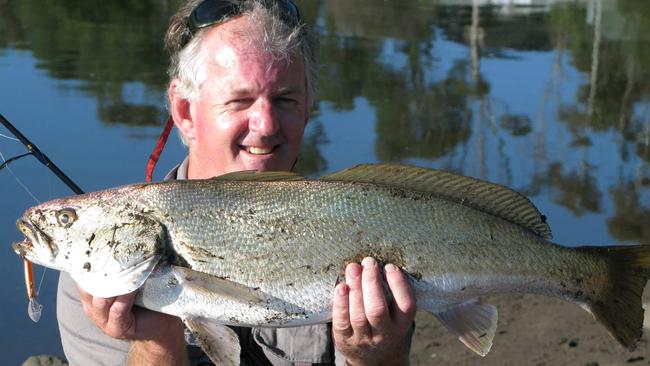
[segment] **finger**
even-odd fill
[[[80,299],[82,302],[86,302],[90,304],[92,301],[92,295],[91,295],[84,291],[81,287],[77,286],[78,291]]]
[[[370,336],[370,331],[364,308],[361,278],[362,267],[357,263],[349,263],[346,269],[346,283],[349,287],[349,315],[350,323],[355,334],[360,337]]]
[[[386,264],[385,269],[386,279],[390,290],[394,298],[392,312],[392,316],[395,322],[400,328],[405,329],[410,327],[414,318],[416,310],[416,300],[414,291],[403,272],[396,266],[392,264]]]
[[[109,309],[109,313],[106,333],[116,338],[132,338],[136,332],[135,325],[135,317],[132,310],[137,292],[133,292],[128,294],[119,296],[115,298]]]
[[[77,287],[78,289],[79,297],[84,313],[89,317],[91,316],[91,312],[90,308],[92,307],[92,295],[89,294],[83,290],[79,287]]]
[[[350,338],[353,334],[353,330],[350,323],[349,304],[349,292],[350,290],[347,284],[341,283],[336,287],[334,296],[332,314],[332,324],[333,334],[335,342]]]
[[[109,311],[110,307],[114,301],[116,297],[108,298],[92,297],[88,308],[90,312],[89,316],[100,328],[104,329],[109,319]]]
[[[370,325],[375,328],[380,332],[386,332],[390,326],[391,321],[383,287],[383,277],[375,258],[368,257],[363,259],[362,264],[363,268],[362,277],[363,301],[366,317]]]

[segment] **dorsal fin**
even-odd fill
[[[307,179],[297,173],[280,171],[266,171],[264,172],[252,170],[242,171],[229,173],[212,178],[212,179],[222,181],[260,181],[264,182],[275,181],[288,181],[303,180]]]
[[[320,180],[369,183],[387,185],[429,193],[488,213],[527,228],[545,239],[551,239],[552,235],[545,218],[525,196],[504,186],[444,171],[416,167],[398,164],[363,164],[324,176]]]

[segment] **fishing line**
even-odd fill
[[[41,201],[36,198],[36,197],[29,189],[18,177],[13,171],[9,165],[8,164],[3,166],[5,170],[6,168],[20,186],[32,197],[37,204],[41,204]],[[7,163],[7,161],[1,151],[0,152],[0,157],[3,161],[3,163]],[[8,136],[4,136],[2,137],[6,137]]]
[[[19,142],[20,142],[20,140],[16,138],[13,138],[13,137],[2,134],[0,134],[0,137],[2,137],[12,140]]]
[[[40,293],[40,290],[44,280],[45,274],[48,268],[47,267],[43,267],[43,271],[40,279],[39,284],[36,290],[36,293],[37,297]]]

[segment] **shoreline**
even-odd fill
[[[596,321],[588,312],[577,306],[559,299],[538,295],[518,294],[496,295],[484,298],[484,301],[497,306],[499,313],[498,326],[490,354],[483,358],[473,353],[445,329],[433,315],[419,310],[415,318],[417,326],[413,339],[411,354],[411,365],[478,365],[482,366],[497,365],[581,365],[585,366],[610,365],[650,365],[650,286],[646,286],[643,298],[645,311],[643,335],[635,351],[629,352],[609,335],[605,327]]]

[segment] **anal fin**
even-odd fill
[[[485,304],[475,299],[456,305],[443,312],[434,313],[436,316],[447,329],[458,337],[460,341],[473,351],[481,356],[487,355],[491,348],[497,326],[498,314],[497,308],[490,304]]]

